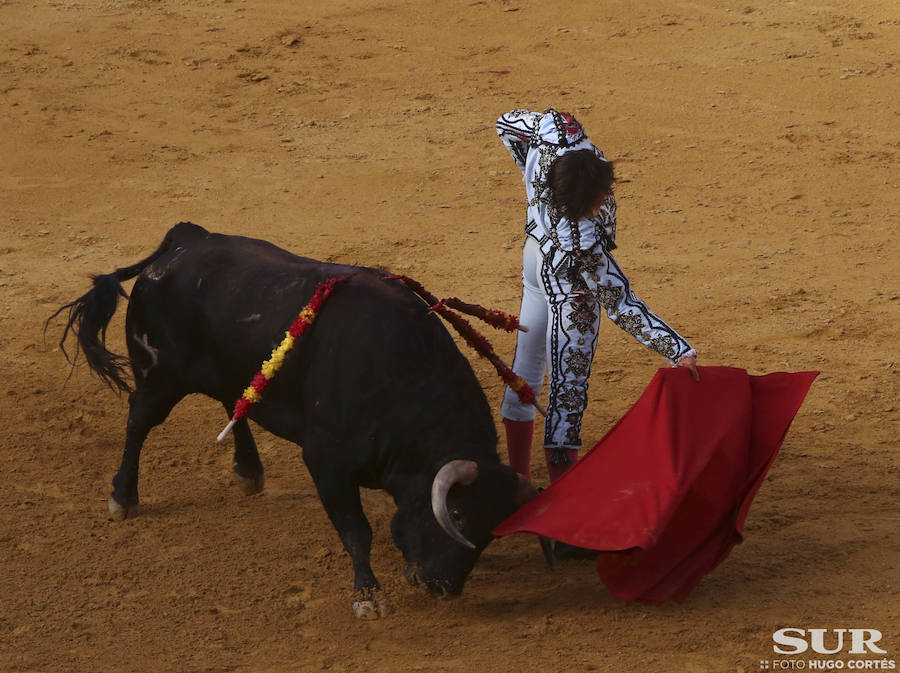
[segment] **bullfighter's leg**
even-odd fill
[[[139,386],[129,396],[130,409],[127,423],[125,447],[120,468],[112,480],[113,489],[109,501],[109,511],[112,518],[120,521],[135,514],[139,503],[138,484],[140,454],[144,442],[151,429],[165,420],[171,410],[183,396],[180,392],[176,392],[172,385],[145,383]]]
[[[235,449],[234,454],[234,471],[238,484],[245,495],[251,495],[261,492],[264,487],[264,471],[253,436],[246,418],[242,418],[234,425],[233,432]]]
[[[381,586],[370,565],[370,555],[372,536],[371,528],[362,507],[359,490],[345,470],[330,470],[307,459],[309,452],[304,450],[304,459],[313,477],[320,498],[327,513],[352,561],[355,579],[354,586],[356,594],[353,606],[354,613],[361,619],[375,619],[388,613],[390,608],[381,591]]]

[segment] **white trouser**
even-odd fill
[[[588,293],[574,290],[571,283],[550,273],[536,241],[529,235],[523,248],[523,294],[519,318],[521,324],[529,328],[528,333],[518,332],[513,370],[529,384],[539,397],[550,357],[547,414],[544,424],[544,447],[564,449],[581,447],[580,433],[582,418],[587,402],[587,394],[591,363],[596,349],[600,312],[596,299]],[[520,402],[516,393],[507,387],[501,409],[501,416],[514,421],[527,421],[534,419],[535,407]]]

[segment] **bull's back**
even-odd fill
[[[440,320],[399,281],[385,280],[386,274],[372,269],[325,263],[297,256],[262,240],[216,234],[195,227],[173,232],[171,249],[143,272],[134,287],[129,308],[129,329],[138,341],[144,333],[159,351],[160,362],[186,391],[205,393],[228,404],[238,397],[322,282],[329,278],[351,276],[324,304],[313,328],[296,343],[253,416],[279,435],[288,436],[303,432],[305,418],[312,416],[336,432],[361,418],[378,420],[380,428],[439,423],[460,404],[470,408],[459,413],[480,418],[478,425],[493,427],[487,402],[467,360],[462,356]],[[418,418],[406,418],[404,409],[419,409]],[[279,407],[290,405],[290,419]]]
[[[324,263],[295,255],[263,240],[211,233],[196,225],[181,223],[167,234],[168,250],[142,272],[134,285],[128,311],[128,332],[139,342],[145,335],[186,379],[197,375],[196,370],[208,377],[210,367],[223,374],[212,378],[242,378],[244,385],[262,361],[282,339],[286,330],[313,295],[317,286],[327,278],[355,274],[375,274],[371,270]],[[206,382],[186,380],[191,388]],[[199,392],[209,392],[204,384]]]

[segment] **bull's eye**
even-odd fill
[[[455,528],[460,531],[463,531],[465,524],[465,520],[461,512],[455,507],[450,507],[449,512],[450,518]]]

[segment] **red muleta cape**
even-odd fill
[[[701,367],[701,382],[694,382],[686,368],[660,369],[635,405],[572,469],[494,530],[497,537],[516,532],[530,532],[586,548],[612,552],[598,554],[597,571],[609,591],[622,600],[656,604],[669,600],[683,601],[704,575],[714,569],[742,539],[743,527],[751,502],[776,456],[791,423],[818,372],[777,373],[753,377],[741,368]]]

